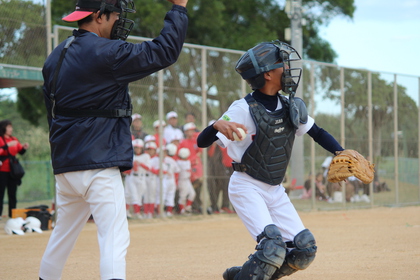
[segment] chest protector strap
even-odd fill
[[[51,107],[51,115],[53,119],[58,115],[69,117],[97,117],[112,118],[131,117],[132,113],[132,106],[130,99],[129,104],[130,108],[124,109],[84,109],[62,108],[56,106],[56,100],[55,96],[56,90],[56,85],[61,67],[66,53],[71,44],[73,43],[76,37],[80,35],[78,32],[74,31],[72,36],[67,39],[64,47],[60,55],[57,66],[54,73],[51,89],[50,95]]]
[[[256,179],[271,185],[277,185],[281,183],[285,175],[289,160],[291,155],[296,129],[290,121],[289,114],[289,104],[287,99],[280,95],[280,99],[282,103],[282,109],[272,112],[268,112],[265,107],[256,101],[249,93],[245,98],[249,106],[250,113],[256,126],[256,134],[251,144],[247,149],[242,157],[241,162],[232,164],[234,170],[244,172]]]

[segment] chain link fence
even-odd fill
[[[384,205],[397,206],[420,203],[419,167],[419,111],[420,77],[347,68],[336,65],[304,60],[302,64],[304,71],[300,87],[310,115],[315,118],[317,124],[332,134],[344,147],[354,149],[371,159],[375,164],[377,182],[367,186],[353,184],[333,186],[327,184],[325,192],[329,199],[319,199],[315,192],[309,193],[304,185],[315,190],[315,180],[304,183],[312,175],[324,172],[322,164],[329,154],[307,136],[303,136],[303,163],[297,172],[289,173],[286,184],[290,197],[298,210],[371,207]],[[152,124],[156,120],[165,120],[166,112],[177,111],[179,118],[179,127],[185,123],[184,117],[188,112],[195,115],[195,123],[199,129],[205,128],[210,120],[218,119],[233,101],[244,96],[249,92],[249,88],[234,70],[236,62],[244,52],[189,44],[185,44],[177,63],[161,71],[129,85],[134,112],[142,115],[143,129],[147,134],[156,134]],[[0,32],[4,35],[0,43],[0,64],[41,67],[46,57],[47,43],[45,17],[42,4],[35,4],[30,1],[0,0]],[[210,149],[204,149],[202,156],[204,165],[203,190],[201,194],[203,209],[226,206],[225,190],[231,170],[222,164],[222,153],[216,149],[209,155]],[[18,193],[18,201],[25,202],[49,201],[54,197],[54,180],[49,162],[24,161],[24,166],[27,172]],[[71,35],[72,27],[54,26],[53,37],[54,47]],[[27,13],[18,18],[11,9],[12,5],[26,5],[44,17],[30,18]],[[127,41],[138,42],[151,39],[131,36]],[[291,174],[300,174],[298,178],[292,178]]]
[[[0,53],[0,64],[20,65],[23,66],[42,67],[48,53],[47,48],[46,10],[43,3],[39,1],[5,0],[0,0]]]

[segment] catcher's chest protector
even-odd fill
[[[296,131],[289,120],[289,116],[287,100],[281,96],[280,97],[282,104],[282,109],[270,113],[249,94],[245,98],[249,106],[251,115],[256,126],[256,134],[251,145],[247,149],[241,159],[241,164],[245,165],[245,172],[252,177],[256,179],[271,185],[277,185],[281,183],[285,175],[288,164],[291,154]]]

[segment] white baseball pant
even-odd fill
[[[282,235],[284,241],[293,241],[294,237],[305,228],[298,214],[285,191],[284,187],[280,185],[273,186],[254,179],[245,173],[239,172],[234,172],[229,183],[229,198],[237,213],[254,240],[264,229],[268,224],[275,224],[279,229]]]
[[[187,200],[193,201],[196,195],[195,191],[190,180],[190,178],[185,178],[187,179],[179,179],[178,183],[179,195],[178,203],[184,205],[186,204],[187,197],[189,199]]]
[[[115,278],[126,279],[126,255],[129,244],[129,233],[125,207],[124,189],[119,169],[115,168],[99,169],[64,173],[55,176],[57,193],[57,220],[41,262],[39,276],[45,280],[56,280],[60,279],[66,261],[72,250],[81,231],[85,225],[90,215],[92,214],[98,231],[98,241],[100,249],[100,272],[102,280]]]

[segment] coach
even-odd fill
[[[73,35],[59,45],[47,59],[43,68],[44,86],[44,97],[48,115],[52,164],[56,180],[57,202],[57,220],[41,262],[40,271],[40,280],[60,279],[66,261],[80,233],[91,213],[97,226],[100,251],[100,267],[101,279],[126,279],[126,254],[129,243],[129,234],[126,216],[124,192],[120,172],[132,168],[133,153],[130,130],[132,108],[128,90],[128,83],[138,80],[173,64],[178,58],[185,39],[188,21],[186,7],[188,0],[167,0],[174,4],[166,15],[163,28],[159,36],[153,40],[137,44],[124,42],[133,27],[134,22],[126,18],[127,13],[135,12],[133,0],[79,0],[76,5],[76,11],[62,19],[68,22],[77,22],[79,29],[73,31]]]

